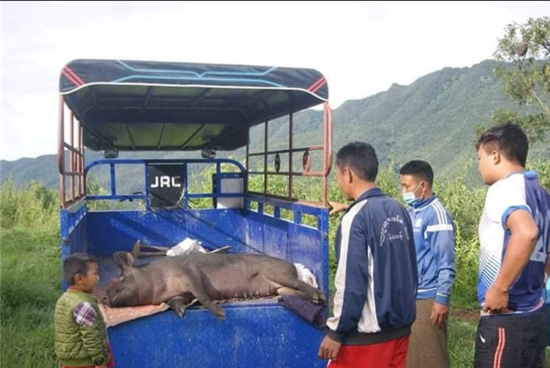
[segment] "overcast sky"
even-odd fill
[[[360,3],[328,2],[246,3],[81,2],[1,2],[1,103],[0,158],[9,160],[55,153],[57,148],[57,93],[59,73],[63,65],[76,58],[96,58],[242,64],[315,68],[322,72],[329,81],[331,105],[337,107],[346,100],[363,98],[387,89],[394,83],[405,85],[426,74],[448,67],[471,66],[491,57],[506,24],[513,22],[523,23],[530,17],[550,16],[550,1],[542,2],[394,3],[378,2]]]

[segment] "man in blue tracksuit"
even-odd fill
[[[434,176],[431,166],[425,161],[415,160],[407,163],[400,170],[400,182],[405,202],[409,205],[409,213],[413,225],[418,272],[418,291],[416,305],[417,311],[416,320],[413,324],[407,361],[407,368],[448,368],[450,364],[447,347],[447,326],[448,306],[455,275],[454,231],[452,217],[432,191]]]
[[[378,168],[378,161],[374,150],[369,144],[356,142],[344,146],[337,154],[336,167],[336,177],[340,188],[346,199],[353,201],[343,216],[336,238],[336,253],[338,264],[335,281],[334,314],[327,322],[328,332],[321,345],[318,355],[323,359],[331,359],[330,367],[371,368],[404,368],[406,360],[410,330],[416,314],[415,305],[417,286],[417,268],[412,225],[407,211],[397,202],[383,193],[375,184]]]

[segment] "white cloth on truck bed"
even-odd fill
[[[208,253],[208,251],[202,247],[201,243],[199,241],[189,238],[187,238],[181,242],[167,251],[166,256],[173,256],[186,255],[192,253]]]
[[[294,265],[298,273],[298,278],[302,281],[311,286],[315,288],[318,288],[318,283],[317,283],[315,275],[307,268],[302,264],[298,263],[295,263]]]

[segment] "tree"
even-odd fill
[[[497,111],[492,118],[495,123],[512,122],[522,126],[532,141],[542,140],[550,129],[550,17],[531,18],[524,24],[513,23],[506,26],[504,38],[499,39],[497,50],[494,54],[496,59],[504,62],[494,70],[495,75],[504,82],[505,93],[515,101],[519,103],[521,112]]]

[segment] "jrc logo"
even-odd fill
[[[154,176],[154,181],[151,185],[151,188],[177,188],[181,187],[181,177],[179,176],[156,176],[155,178]]]

